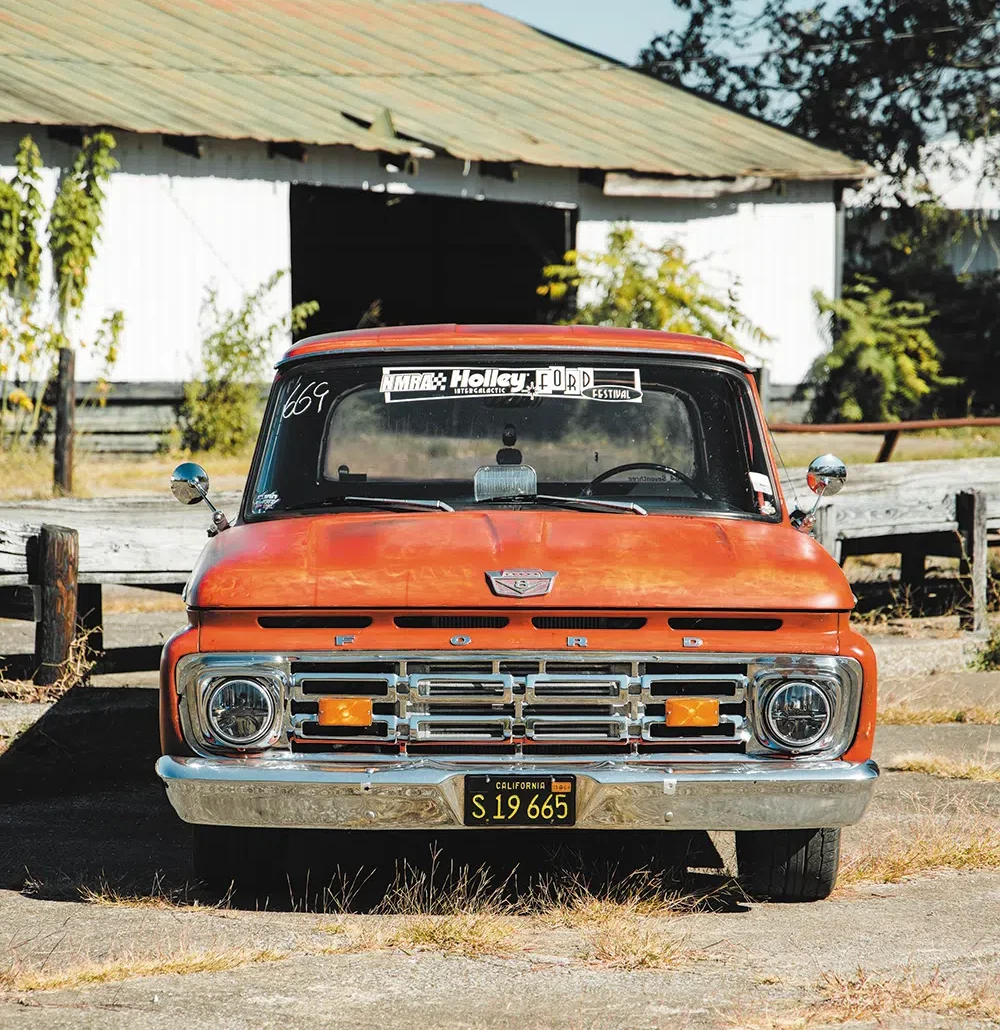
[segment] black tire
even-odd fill
[[[193,863],[195,877],[214,891],[280,889],[285,877],[285,834],[281,830],[205,825],[193,825]]]
[[[737,864],[740,883],[749,896],[755,899],[783,902],[803,902],[819,900],[828,897],[836,882],[839,863],[841,832],[839,828],[771,831],[741,831],[736,833]]]

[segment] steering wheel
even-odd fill
[[[648,462],[633,462],[619,465],[605,471],[594,477],[582,492],[585,497],[593,494],[595,486],[621,473],[634,470],[645,469],[659,471],[671,475],[686,485],[698,496],[704,499],[710,499],[709,495],[699,488],[690,477],[678,470],[660,463]]]

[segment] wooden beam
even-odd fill
[[[59,679],[76,631],[77,579],[79,556],[79,543],[77,530],[51,525],[42,525],[38,538],[38,571],[41,590],[41,605],[40,618],[36,625],[34,683],[41,685],[51,685]]]
[[[81,127],[65,125],[66,126],[49,126],[47,129],[47,134],[50,139],[60,142],[72,147],[78,147],[82,146],[84,133]]]
[[[64,347],[59,350],[57,385],[54,461],[54,484],[56,496],[72,493],[73,468],[73,452],[75,428],[75,354],[71,348]]]
[[[509,162],[501,162],[479,161],[479,170],[481,175],[508,182],[517,182],[519,173],[517,164]]]
[[[164,146],[185,155],[199,159],[203,157],[205,152],[204,143],[197,137],[189,136],[165,135],[162,137]]]
[[[585,169],[578,169],[578,181],[582,184],[588,185],[603,191],[607,173],[602,169]]]
[[[0,586],[0,617],[8,619],[36,622],[40,611],[40,588],[36,585],[13,585],[9,586]]]
[[[885,432],[882,444],[876,458],[876,463],[881,463],[888,462],[891,458],[900,435],[900,430],[896,429]]]
[[[280,156],[296,162],[305,163],[308,159],[308,150],[303,144],[293,141],[270,141],[267,145],[267,153],[269,158]]]
[[[920,547],[906,545],[901,553],[901,582],[909,586],[923,586],[925,581],[926,554]]]
[[[960,628],[978,633],[987,630],[987,597],[988,575],[987,530],[987,494],[981,490],[967,490],[956,495],[956,515],[962,542],[963,556],[960,563],[960,575],[971,577],[971,609],[961,616]]]
[[[77,595],[77,613],[78,631],[87,634],[87,650],[89,658],[96,659],[104,652],[102,584],[79,583]]]
[[[813,423],[784,423],[778,422],[769,424],[770,432],[785,433],[863,433],[883,434],[893,432],[947,428],[1000,426],[1000,417],[964,417],[959,418],[924,419],[901,422]]]
[[[623,172],[607,172],[603,188],[605,196],[622,197],[646,197],[692,199],[713,199],[724,195],[739,194],[770,189],[773,184],[773,178],[765,176],[745,176],[732,179],[699,179],[679,177],[664,177]]]

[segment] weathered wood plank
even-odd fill
[[[42,525],[39,535],[39,579],[41,590],[41,606],[40,617],[35,625],[35,662],[34,683],[41,685],[52,685],[60,677],[62,664],[67,659],[71,642],[75,636],[77,604],[78,535],[74,529],[51,525]]]
[[[962,615],[961,628],[981,632],[987,629],[987,599],[988,577],[986,510],[986,494],[980,490],[966,490],[956,496],[956,516],[959,523],[963,547],[961,574],[971,576],[971,611]]]
[[[186,578],[207,540],[207,530],[211,523],[207,508],[182,507],[169,495],[163,498],[149,497],[110,499],[99,498],[89,499],[60,498],[52,500],[0,504],[0,583],[16,582],[27,573],[26,550],[28,540],[35,535],[43,522],[58,521],[72,526],[80,533],[80,582],[128,582],[153,582],[171,583]],[[216,504],[234,514],[241,499],[239,493],[227,492],[218,494]]]

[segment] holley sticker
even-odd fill
[[[572,366],[551,366],[536,368],[459,367],[448,368],[432,367],[383,367],[380,388],[386,403],[437,400],[466,396],[510,396],[572,398],[607,402],[640,403],[643,397],[639,369]]]

